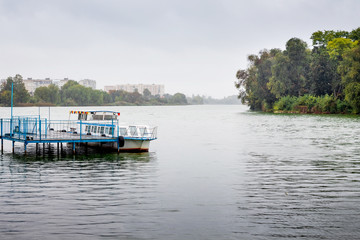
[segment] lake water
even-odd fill
[[[360,239],[360,118],[347,116],[311,115],[277,115],[249,112],[245,106],[206,106],[111,107],[105,109],[121,112],[121,120],[128,123],[147,123],[158,126],[158,140],[151,142],[150,153],[134,154],[101,153],[94,151],[72,155],[70,150],[57,157],[55,146],[45,149],[45,155],[36,155],[34,146],[28,145],[28,155],[23,156],[23,145],[17,143],[14,156],[11,152],[11,143],[6,143],[5,152],[0,161],[0,239],[210,239]],[[51,109],[51,119],[67,119],[69,110],[101,109],[97,107],[85,108],[56,107]],[[38,114],[38,108],[14,108],[14,115],[27,114]],[[1,117],[9,117],[10,108],[0,108]],[[41,114],[46,117],[49,109],[41,108]]]

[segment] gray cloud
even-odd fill
[[[34,0],[1,0],[0,5],[0,62],[2,78],[19,73],[26,77],[46,77],[59,78],[68,77],[77,79],[90,78],[97,80],[100,87],[116,83],[163,83],[171,94],[178,91],[188,94],[204,94],[219,97],[237,93],[233,86],[236,69],[247,67],[246,56],[265,48],[283,48],[287,40],[293,37],[299,37],[310,43],[309,38],[312,32],[325,29],[335,29],[351,30],[358,27],[358,12],[360,12],[360,2],[353,0],[336,1],[328,0],[312,1],[308,0],[288,1],[284,0],[262,1],[241,1],[227,0],[157,1],[73,0],[46,1]]]

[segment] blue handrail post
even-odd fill
[[[28,122],[29,121],[27,118],[25,121],[24,119],[23,126],[23,133],[24,131],[25,142],[27,140],[27,136]]]
[[[80,120],[80,142],[82,139],[82,120]]]
[[[11,115],[10,130],[10,136],[12,137],[13,130],[12,128],[13,112],[13,82],[12,80],[11,93]]]
[[[41,120],[39,118],[39,130],[40,142],[41,140]]]
[[[109,129],[112,129],[112,137],[114,137],[114,128],[113,117],[112,119],[112,127]]]
[[[21,130],[21,122],[19,117],[18,122],[18,137],[20,140]]]
[[[1,119],[1,154],[3,154],[3,119]]]
[[[47,119],[45,117],[45,138],[47,138]]]

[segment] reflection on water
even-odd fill
[[[29,154],[25,157],[21,155],[5,155],[6,160],[1,161],[0,228],[2,239],[67,239],[110,237],[122,237],[130,236],[134,225],[151,230],[154,226],[154,216],[146,210],[148,205],[156,204],[156,153],[128,154],[103,154],[95,153],[87,155],[65,156],[58,157],[51,152],[43,156]],[[149,218],[137,218],[145,213]]]
[[[23,147],[17,144],[14,156],[7,145],[6,153],[0,157],[0,239],[224,239],[357,239],[360,234],[360,131],[358,127],[360,118],[343,116],[289,115],[264,114],[249,112],[243,106],[182,106],[178,107],[123,107],[122,115],[132,114],[135,119],[151,118],[159,128],[159,140],[152,142],[151,153],[131,154],[104,153],[96,149],[77,148],[77,154],[73,156],[71,147],[63,149],[58,155],[56,146],[47,146],[38,152],[30,144],[27,155],[22,154]],[[58,108],[59,113],[69,109]]]

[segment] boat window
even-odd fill
[[[87,120],[87,114],[83,113],[79,113],[78,116],[78,120]]]
[[[87,126],[87,130],[85,131],[90,132],[91,128],[91,126]]]
[[[94,126],[94,131],[92,132],[97,133],[97,128],[98,127]]]
[[[98,127],[101,129],[99,131],[102,135],[104,132],[104,127]]]
[[[137,128],[135,126],[131,126],[129,127],[130,131],[130,135],[133,135],[131,136],[136,135],[137,135]]]
[[[140,135],[143,136],[147,133],[146,130],[146,128],[144,127],[140,127],[139,129],[140,131]]]
[[[120,130],[120,135],[122,136],[126,136],[127,134],[127,129],[125,128],[119,128]]]
[[[107,126],[105,129],[105,134],[109,134],[109,128]]]
[[[116,117],[118,116],[114,115],[105,115],[104,118],[104,120],[112,120],[112,119],[116,120],[117,118]]]
[[[103,120],[103,115],[93,115],[93,120]]]

